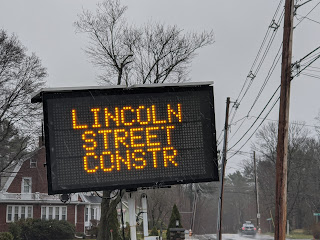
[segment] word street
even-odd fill
[[[141,105],[137,107],[128,106],[109,108],[90,108],[91,115],[85,118],[81,115],[80,110],[72,109],[71,113],[72,119],[72,127],[76,132],[81,131],[82,147],[85,153],[83,157],[83,169],[88,173],[94,173],[100,170],[107,172],[138,169],[140,170],[148,167],[157,168],[161,166],[165,167],[177,167],[180,163],[177,162],[176,158],[179,154],[174,145],[174,138],[177,125],[182,122],[182,104],[179,103],[174,105],[168,103],[165,108],[161,108],[154,105],[149,106]]]

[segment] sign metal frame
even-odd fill
[[[32,102],[43,102],[44,119],[45,141],[47,165],[48,194],[52,194],[103,190],[126,189],[134,189],[146,187],[157,187],[180,184],[203,182],[219,181],[216,139],[215,120],[213,93],[213,88],[210,83],[169,84],[163,85],[141,85],[128,88],[121,86],[117,86],[110,88],[99,88],[95,87],[79,88],[45,89],[42,90],[32,98]],[[55,181],[52,180],[56,174],[55,157],[52,150],[55,146],[51,135],[53,134],[52,119],[52,113],[49,105],[48,100],[60,99],[77,97],[81,96],[86,97],[90,95],[94,96],[105,95],[103,96],[114,95],[125,96],[135,94],[158,94],[171,92],[174,93],[189,92],[192,91],[202,91],[210,96],[210,116],[204,116],[210,119],[210,126],[207,126],[203,129],[210,130],[205,133],[204,139],[206,147],[206,154],[211,156],[209,157],[213,159],[206,159],[208,168],[206,173],[198,176],[193,176],[189,178],[186,176],[181,176],[181,178],[171,179],[149,179],[143,182],[139,181],[132,181],[130,184],[122,182],[116,184],[100,186],[90,185],[90,183],[84,187],[62,188],[57,187]],[[207,119],[205,123],[209,123]]]

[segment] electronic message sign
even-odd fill
[[[213,91],[212,86],[207,85],[183,85],[179,86],[118,88],[106,89],[56,90],[45,90],[40,93],[44,109],[44,122],[48,177],[48,190],[49,194],[89,191],[107,189],[135,188],[218,180],[216,140],[214,112]]]

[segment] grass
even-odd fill
[[[311,235],[305,234],[302,232],[297,231],[299,232],[297,232],[293,231],[295,232],[291,232],[288,236],[287,234],[286,238],[291,239],[313,239],[313,236]],[[264,233],[270,236],[274,236],[274,233],[273,233],[267,232],[269,233]]]
[[[288,235],[287,234],[287,238],[294,239],[313,239],[313,236],[311,235],[301,234],[297,233],[293,233]]]
[[[306,234],[306,232],[302,229],[296,229],[291,232],[289,233],[291,234],[287,235],[287,238],[294,239],[313,239],[313,236],[312,235]]]

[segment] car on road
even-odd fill
[[[240,231],[240,235],[250,235],[255,236],[257,231],[256,227],[251,222],[247,222],[243,224],[239,231]]]

